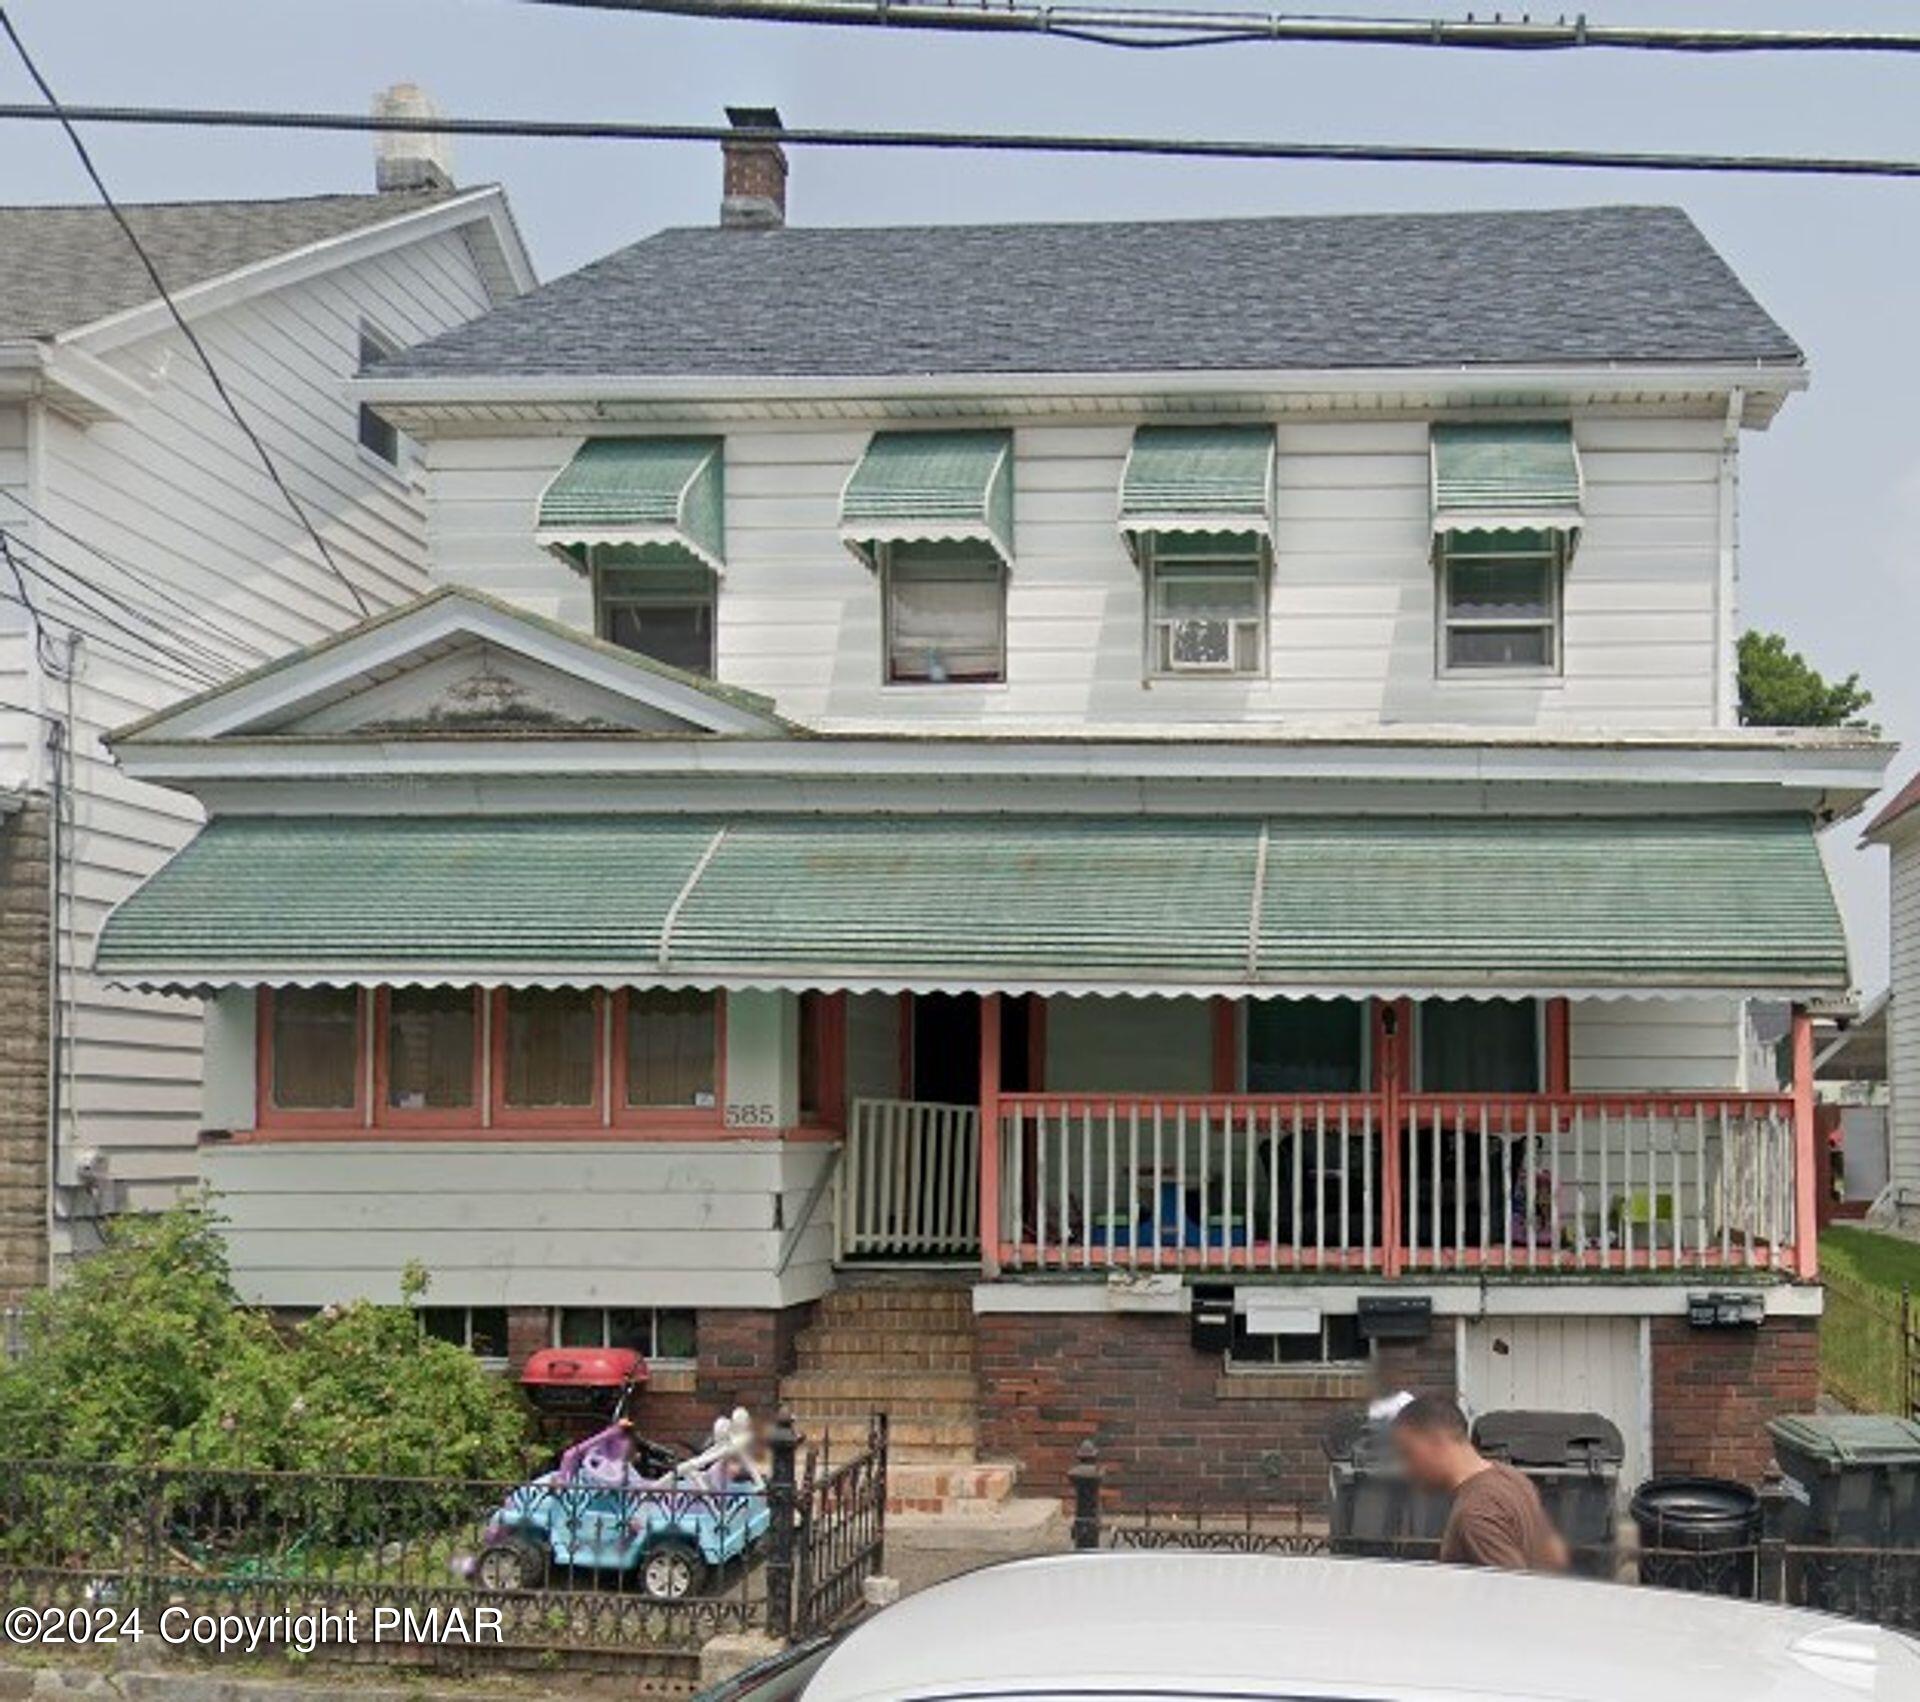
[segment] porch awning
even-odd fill
[[[1137,428],[1122,479],[1119,525],[1129,550],[1137,556],[1141,536],[1165,532],[1271,536],[1276,443],[1272,427],[1244,426],[1174,427],[1150,426]]]
[[[1583,473],[1569,423],[1562,421],[1522,421],[1514,422],[1442,422],[1431,426],[1430,443],[1433,525],[1436,532],[1459,530],[1578,530],[1583,520]]]
[[[533,818],[219,818],[107,919],[97,948],[97,971],[122,985],[178,990],[282,982],[553,984],[580,983],[1089,993],[1673,996],[1714,993],[1793,998],[1846,986],[1845,940],[1808,821],[1801,816],[1228,818],[742,815],[735,818],[595,815]]]
[[[870,567],[877,563],[877,545],[931,541],[974,541],[988,544],[1009,566],[1013,558],[1013,451],[1010,431],[876,432],[842,493],[841,527],[843,542]]]
[[[636,558],[685,565],[694,561],[719,572],[724,568],[723,443],[719,438],[687,437],[639,438],[589,438],[545,490],[539,504],[537,534],[543,545],[572,551],[595,545],[629,546]]]

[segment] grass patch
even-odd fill
[[[1904,1285],[1920,1295],[1920,1243],[1853,1227],[1832,1227],[1819,1237],[1822,1267],[1897,1296]]]
[[[1833,1228],[1821,1236],[1820,1250],[1827,1291],[1820,1331],[1822,1385],[1827,1394],[1855,1410],[1906,1413],[1914,1397],[1910,1364],[1916,1348],[1906,1340],[1901,1294],[1903,1286],[1920,1295],[1920,1244],[1855,1228]]]

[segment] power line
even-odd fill
[[[1920,176],[1920,160],[1895,158],[1642,152],[1629,150],[1509,148],[1415,144],[1176,138],[1154,136],[751,127],[618,121],[377,116],[337,112],[162,107],[72,106],[58,116],[39,106],[0,104],[0,120],[46,120],[61,116],[82,123],[276,131],[379,132],[550,140],[691,143],[755,141],[834,149],[969,151],[1258,161],[1507,166],[1713,174],[1909,179]]]
[[[25,569],[52,590],[72,600],[78,607],[103,615],[98,603],[88,602],[87,593],[140,625],[121,629],[138,634],[158,652],[175,661],[226,678],[239,670],[232,659],[194,636],[169,627],[149,609],[140,606],[79,573],[76,569],[15,534],[11,539],[11,547],[40,562],[46,571],[36,571],[29,563]],[[51,572],[79,587],[79,591],[48,577]],[[162,631],[169,642],[163,643],[154,633]],[[0,539],[9,536],[0,529]]]
[[[951,3],[947,0],[521,0],[529,4],[576,10],[658,14],[720,20],[1005,34],[1034,34],[1127,48],[1160,49],[1262,42],[1338,45],[1377,45],[1528,53],[1601,49],[1709,55],[1776,53],[1920,53],[1920,34],[1897,31],[1754,30],[1715,28],[1609,26],[1575,18],[1375,18],[1252,11],[1004,3]]]
[[[157,266],[109,190],[71,116],[37,66],[4,7],[0,5],[0,25],[28,75],[46,102],[46,113],[60,124],[94,190],[136,253],[160,300],[204,369],[219,400],[253,448],[270,479],[311,540],[324,566],[344,587],[363,618],[371,616],[371,606],[340,567],[307,512],[291,490],[270,451],[240,409],[201,340],[175,302]]]
[[[104,638],[101,629],[75,617],[75,611],[145,647],[150,656],[134,656],[137,661],[192,680],[196,686],[218,685],[228,676],[187,650],[174,648],[156,637],[137,613],[126,619],[112,606],[110,598],[94,603],[84,593],[86,584],[16,536],[11,538],[10,561],[16,572],[34,580],[68,606],[42,612],[22,594],[22,600],[37,620],[46,619],[77,628],[95,638]],[[52,576],[54,571],[61,571],[83,589]],[[36,568],[29,556],[40,558],[45,565]]]
[[[207,681],[166,665],[156,664],[152,658],[127,645],[66,616],[55,616],[59,624],[80,633],[92,644],[145,668],[172,674],[176,681],[197,691],[217,682]],[[12,591],[0,588],[0,602],[15,604],[33,613],[33,603]]]
[[[157,602],[221,641],[261,661],[272,660],[273,653],[234,630],[214,620],[173,591],[162,578],[104,550],[80,534],[60,524],[12,489],[0,486],[0,497],[6,498],[41,527],[76,546],[152,594]]]

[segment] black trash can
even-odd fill
[[[1474,1444],[1483,1455],[1520,1469],[1537,1487],[1549,1518],[1572,1550],[1576,1572],[1601,1578],[1613,1575],[1620,1472],[1625,1456],[1625,1442],[1617,1426],[1603,1415],[1589,1412],[1502,1410],[1481,1415],[1473,1427]]]
[[[1762,1504],[1757,1492],[1735,1481],[1694,1477],[1655,1478],[1638,1486],[1629,1507],[1640,1536],[1639,1576],[1642,1584],[1748,1599],[1757,1595],[1759,1541],[1762,1533]]]
[[[1326,1431],[1322,1445],[1329,1462],[1331,1547],[1338,1553],[1379,1557],[1434,1559],[1449,1511],[1448,1498],[1413,1489],[1401,1471],[1391,1443],[1390,1424],[1359,1412],[1340,1415]]]
[[[1804,1415],[1777,1419],[1768,1425],[1788,1493],[1783,1534],[1791,1548],[1799,1595],[1808,1605],[1842,1614],[1878,1617],[1888,1599],[1912,1600],[1920,1584],[1920,1422],[1883,1415]]]

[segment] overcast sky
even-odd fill
[[[1266,138],[1920,156],[1920,61],[1871,56],[1704,59],[1599,52],[1513,56],[1400,48],[1249,45],[1149,54],[1041,39],[980,39],[598,14],[488,0],[9,0],[13,17],[59,93],[69,101],[363,109],[379,86],[416,80],[453,114],[718,122],[724,104],[778,104],[789,124],[1142,132]],[[794,161],[789,216],[822,224],[1506,207],[1655,200],[1684,206],[1811,357],[1815,381],[1763,435],[1747,434],[1742,506],[1743,613],[1747,624],[1780,629],[1827,673],[1861,672],[1888,734],[1920,745],[1920,672],[1911,663],[1919,607],[1908,532],[1920,522],[1920,317],[1914,313],[1920,185],[1424,166],[1280,165],[800,151]],[[665,225],[711,222],[718,203],[718,161],[706,146],[460,141],[457,176],[505,184],[544,279]],[[103,130],[91,138],[108,183],[127,200],[283,195],[361,187],[371,183],[370,137]],[[1606,23],[1920,27],[1915,6],[1895,0],[1593,0],[1588,15]],[[1886,980],[1885,854],[1858,850],[1856,823],[1829,834],[1828,855],[1846,909],[1862,986]],[[0,199],[83,200],[87,185],[53,132],[16,123],[0,135]],[[1340,0],[1344,12],[1426,16],[1419,0]],[[16,66],[0,63],[0,101],[32,98]]]

